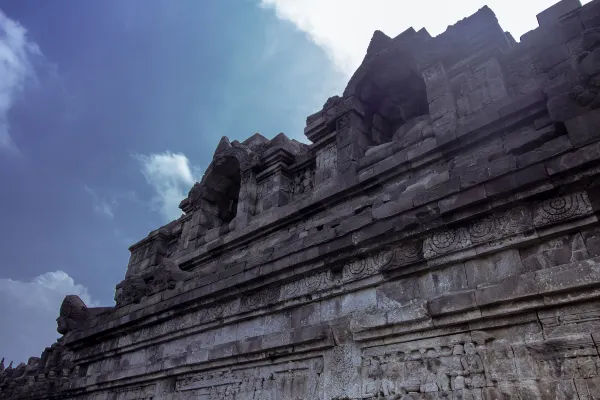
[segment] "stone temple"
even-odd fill
[[[581,6],[578,0],[563,0],[537,15],[539,26],[516,41],[500,27],[493,12],[487,6],[435,37],[412,28],[393,38],[375,31],[363,61],[341,96],[330,97],[321,110],[308,117],[305,130],[310,146],[280,135],[269,140],[257,133],[243,142],[221,139],[207,172],[179,205],[185,214],[133,245],[125,279],[117,285],[114,308],[88,308],[77,296],[67,296],[60,309],[57,329],[64,336],[26,364],[0,368],[0,399],[164,400],[200,400],[511,399],[600,399],[600,0]]]

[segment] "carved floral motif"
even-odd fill
[[[383,268],[391,263],[394,257],[394,253],[390,250],[386,250],[367,257],[354,260],[346,264],[343,269],[344,280],[350,280],[373,275],[380,272]]]
[[[457,229],[452,229],[436,232],[427,238],[424,243],[424,257],[429,258],[463,249],[468,247],[472,244],[467,229],[461,227]]]
[[[422,259],[423,257],[422,250],[423,246],[421,241],[410,241],[412,242],[402,243],[394,248],[394,255],[393,262],[395,266],[400,266],[412,263]]]
[[[534,217],[534,224],[537,226],[541,226],[589,214],[593,211],[586,193],[584,192],[578,192],[544,201],[535,208]]]
[[[273,304],[278,300],[280,292],[280,287],[266,289],[253,293],[242,298],[241,303],[241,309],[247,311],[262,307]]]
[[[591,214],[592,208],[586,193],[582,191],[546,200],[534,206],[520,206],[475,220],[464,227],[442,230],[429,235],[424,241],[423,248],[425,258],[431,258],[461,250],[472,246],[490,242],[531,230],[535,228]]]
[[[264,179],[257,184],[257,200],[259,200],[266,197],[273,192],[273,181],[272,176],[268,178]]]
[[[290,184],[290,192],[294,198],[300,197],[301,195],[306,194],[311,192],[314,186],[314,171],[311,167],[306,167],[294,173],[292,180]]]

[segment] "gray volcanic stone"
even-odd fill
[[[394,38],[375,32],[364,59],[341,96],[331,96],[319,111],[308,117],[305,130],[310,146],[279,134],[270,140],[258,133],[241,142],[223,136],[203,177],[179,205],[184,214],[130,247],[131,256],[123,281],[116,286],[114,307],[88,307],[76,296],[67,296],[59,311],[58,330],[62,337],[36,357],[16,367],[0,362],[0,399],[167,400],[426,399],[600,399],[599,341],[600,317],[600,225],[598,221],[600,206],[600,0],[581,6],[578,0],[563,0],[538,15],[539,27],[523,36],[518,44],[502,30],[493,12],[486,6],[435,37],[411,28]]]

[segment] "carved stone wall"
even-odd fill
[[[599,355],[600,303],[600,178],[600,113],[595,104],[596,29],[600,29],[600,0],[582,6],[575,0],[563,0],[538,15],[540,27],[522,37],[519,44],[503,32],[487,6],[436,37],[410,29],[394,39],[376,31],[363,62],[341,96],[330,97],[321,110],[307,118],[306,135],[313,143],[307,147],[281,134],[270,140],[256,134],[243,142],[221,140],[206,176],[180,205],[185,214],[134,245],[125,280],[117,286],[115,307],[99,309],[85,306],[77,297],[66,297],[57,322],[63,338],[25,365],[0,367],[0,399],[170,400],[187,399],[354,400],[363,399],[600,399]]]

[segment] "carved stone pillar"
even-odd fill
[[[131,254],[126,274],[126,278],[140,275],[149,267],[159,264],[160,262],[165,256],[167,252],[167,245],[168,235],[164,230],[160,229],[152,232],[145,238],[139,242],[131,246],[129,250]]]
[[[337,176],[337,157],[338,155],[335,141],[331,140],[323,143],[316,151],[315,187],[318,187],[324,183],[329,181]]]
[[[249,223],[251,216],[255,214],[256,197],[257,193],[256,174],[252,169],[241,171],[241,184],[239,194],[236,217],[232,222],[235,226],[231,226],[232,230],[235,228],[239,229],[244,227]]]
[[[256,214],[259,214],[272,208],[282,206],[290,202],[290,189],[292,184],[289,171],[284,166],[278,166],[270,170],[260,174],[259,180],[257,187]]]
[[[340,115],[336,120],[337,171],[339,175],[354,176],[356,172],[356,166],[358,162],[364,155],[367,148],[373,144],[370,136],[366,132],[364,117],[364,108],[359,99],[353,96],[345,101],[346,105],[345,109],[348,111]]]
[[[438,62],[423,70],[422,75],[425,83],[427,94],[427,98],[429,105],[429,112],[431,117],[434,133],[439,146],[456,138],[457,120],[457,108],[456,103],[447,74],[443,65]]]
[[[364,155],[367,148],[373,144],[369,136],[354,126],[345,126],[339,130],[338,130],[336,138],[337,156],[337,169],[339,175],[355,174],[357,163]]]

